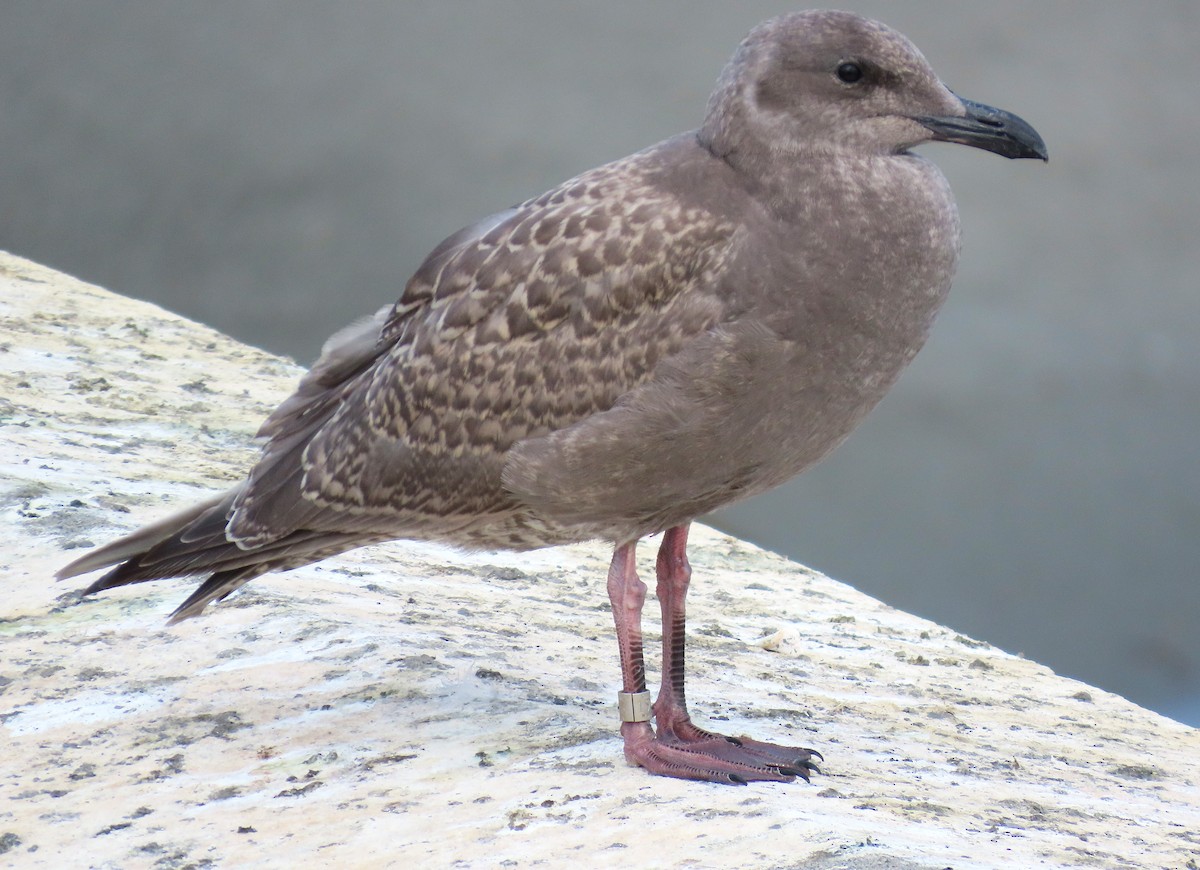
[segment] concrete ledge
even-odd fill
[[[696,714],[727,731],[811,745],[826,754],[825,773],[811,784],[724,787],[655,778],[624,764],[616,731],[617,658],[604,587],[607,547],[578,546],[527,554],[465,554],[401,541],[256,582],[205,616],[167,631],[162,622],[192,584],[173,581],[123,589],[80,603],[49,578],[83,546],[108,539],[237,479],[255,455],[250,436],[270,408],[289,393],[301,369],[152,306],[115,295],[15,257],[0,254],[0,525],[7,544],[0,554],[0,865],[17,867],[258,866],[542,866],[892,868],[1099,867],[1200,868],[1200,732],[881,603],[784,559],[708,530],[697,530],[690,612],[690,685]]]

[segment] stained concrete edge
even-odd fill
[[[193,584],[167,580],[79,600],[72,593],[87,582],[54,583],[52,573],[81,551],[236,481],[256,455],[252,435],[264,415],[294,387],[301,368],[146,303],[119,296],[11,255],[0,253],[0,524],[8,544],[0,554],[0,863],[16,867],[291,866],[310,861],[347,866],[558,866],[571,862],[657,867],[1200,867],[1200,732],[1020,658],[893,608],[781,557],[704,528],[695,531],[689,634],[689,688],[697,717],[724,731],[816,747],[827,759],[812,784],[721,786],[660,779],[625,764],[616,730],[617,657],[603,582],[609,553],[601,543],[519,554],[465,553],[412,541],[376,546],[294,572],[260,578],[203,617],[168,629],[163,620]]]

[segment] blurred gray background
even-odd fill
[[[835,457],[791,485],[713,518],[717,524],[800,559],[879,597],[1190,722],[1200,725],[1200,465],[1198,458],[1200,131],[1195,88],[1200,79],[1200,4],[858,2],[851,5],[908,33],[957,92],[1018,112],[1040,129],[1052,152],[1048,167],[950,146],[927,146],[957,191],[965,232],[961,273],[931,342],[889,398]],[[779,2],[402,2],[3,0],[0,16],[0,246],[129,295],[146,298],[307,364],[337,327],[392,300],[425,252],[454,229],[586,169],[697,124],[717,73],[743,34],[760,19],[795,7]]]

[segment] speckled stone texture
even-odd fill
[[[80,603],[51,573],[81,551],[238,480],[254,456],[252,432],[301,375],[300,368],[146,304],[111,294],[18,258],[0,254],[0,572],[0,867],[463,866],[799,867],[803,868],[1200,867],[1200,732],[872,599],[791,562],[705,529],[694,532],[689,661],[695,713],[725,731],[814,746],[827,758],[814,784],[719,786],[655,778],[623,763],[614,702],[619,672],[605,589],[606,545],[576,546],[524,554],[465,554],[432,545],[396,542],[258,580],[200,618],[167,630],[162,621],[193,584],[170,581],[116,590]],[[642,571],[652,577],[651,549],[643,547]]]

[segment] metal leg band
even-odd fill
[[[618,705],[621,722],[643,722],[650,721],[652,714],[651,693],[647,691],[633,693],[623,692],[618,692]]]

